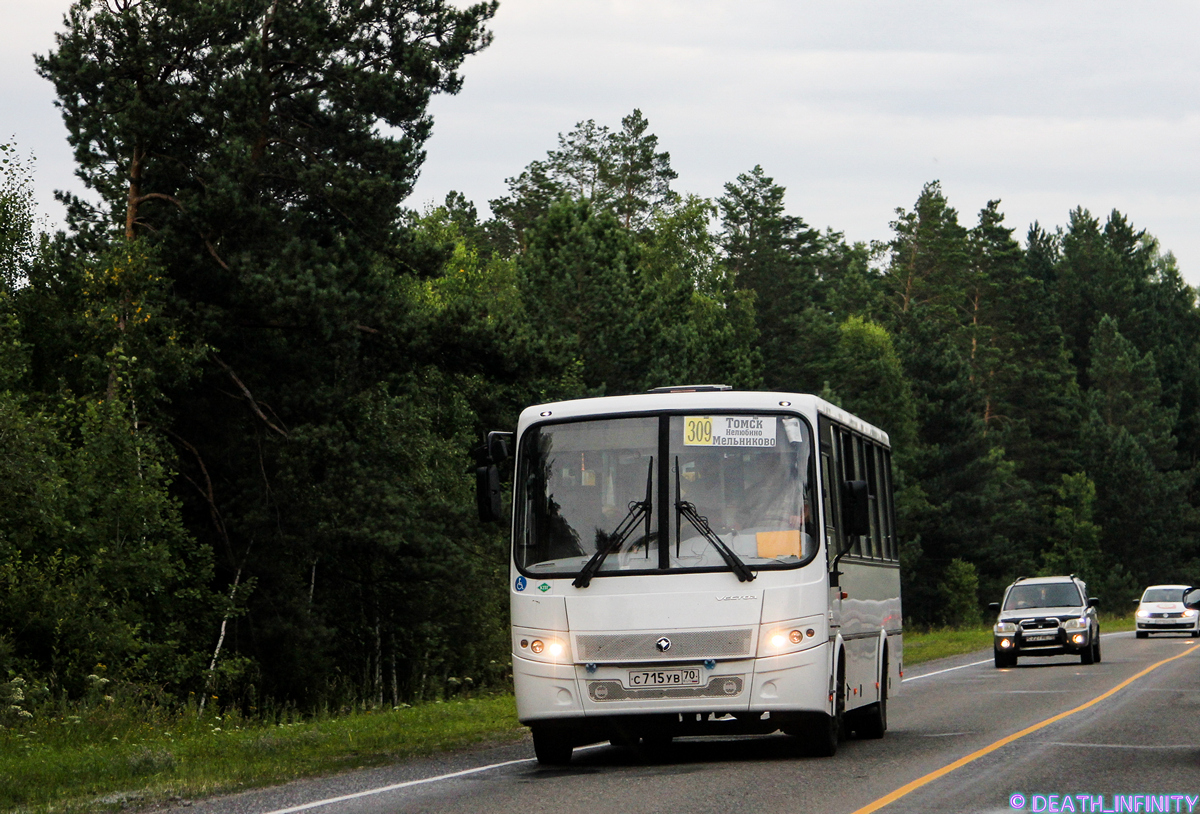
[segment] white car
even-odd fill
[[[1166,632],[1185,633],[1193,637],[1200,637],[1200,611],[1184,604],[1184,595],[1192,589],[1188,585],[1156,585],[1147,588],[1138,602],[1136,614],[1136,637],[1147,638],[1150,633]]]

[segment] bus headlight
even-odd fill
[[[758,652],[759,657],[780,655],[812,647],[818,643],[819,623],[822,617],[807,617],[802,619],[762,626],[760,630]]]
[[[553,663],[571,663],[570,646],[566,635],[548,631],[513,628],[513,651],[516,656],[532,660]]]

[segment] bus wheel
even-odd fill
[[[570,763],[573,747],[571,743],[562,732],[540,726],[533,726],[532,731],[535,754],[539,764],[550,766],[564,766]]]
[[[831,757],[835,755],[845,730],[845,701],[846,703],[844,652],[839,657],[835,694],[834,715],[819,715],[816,720],[807,726],[801,735],[803,739],[802,750],[807,755],[817,757]]]
[[[856,734],[862,739],[878,739],[883,737],[887,727],[887,662],[885,653],[882,672],[879,701],[863,710],[855,727]]]

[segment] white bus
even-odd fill
[[[649,394],[573,400],[524,409],[515,434],[491,433],[477,469],[481,518],[497,520],[500,508],[497,466],[515,441],[510,581],[513,669],[519,720],[531,727],[537,759],[543,764],[566,764],[575,746],[607,740],[617,744],[665,744],[676,736],[786,732],[810,755],[833,755],[843,734],[881,738],[887,726],[887,699],[898,690],[903,656],[898,548],[895,531],[888,435],[814,395],[733,391],[721,384],[657,389]]]

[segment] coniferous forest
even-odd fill
[[[907,624],[969,625],[1016,575],[1077,572],[1108,609],[1122,609],[1149,582],[1200,582],[1200,312],[1171,255],[1129,214],[1078,209],[1017,229],[994,200],[977,213],[958,213],[936,180],[895,211],[888,242],[865,245],[786,213],[785,191],[752,156],[715,201],[689,194],[642,110],[615,122],[565,123],[557,148],[514,169],[504,197],[481,204],[452,191],[440,206],[414,210],[409,199],[432,129],[430,97],[459,90],[474,54],[487,46],[494,1],[459,8],[443,0],[359,3],[180,0],[79,0],[37,71],[55,86],[87,199],[66,195],[68,226],[52,235],[38,228],[26,144],[0,146],[0,683],[19,677],[58,695],[81,697],[99,674],[167,702],[203,696],[250,710],[270,701],[302,707],[402,703],[506,684],[508,665],[505,529],[476,522],[471,451],[487,429],[511,429],[528,403],[698,382],[817,393],[889,431],[894,447]]]

